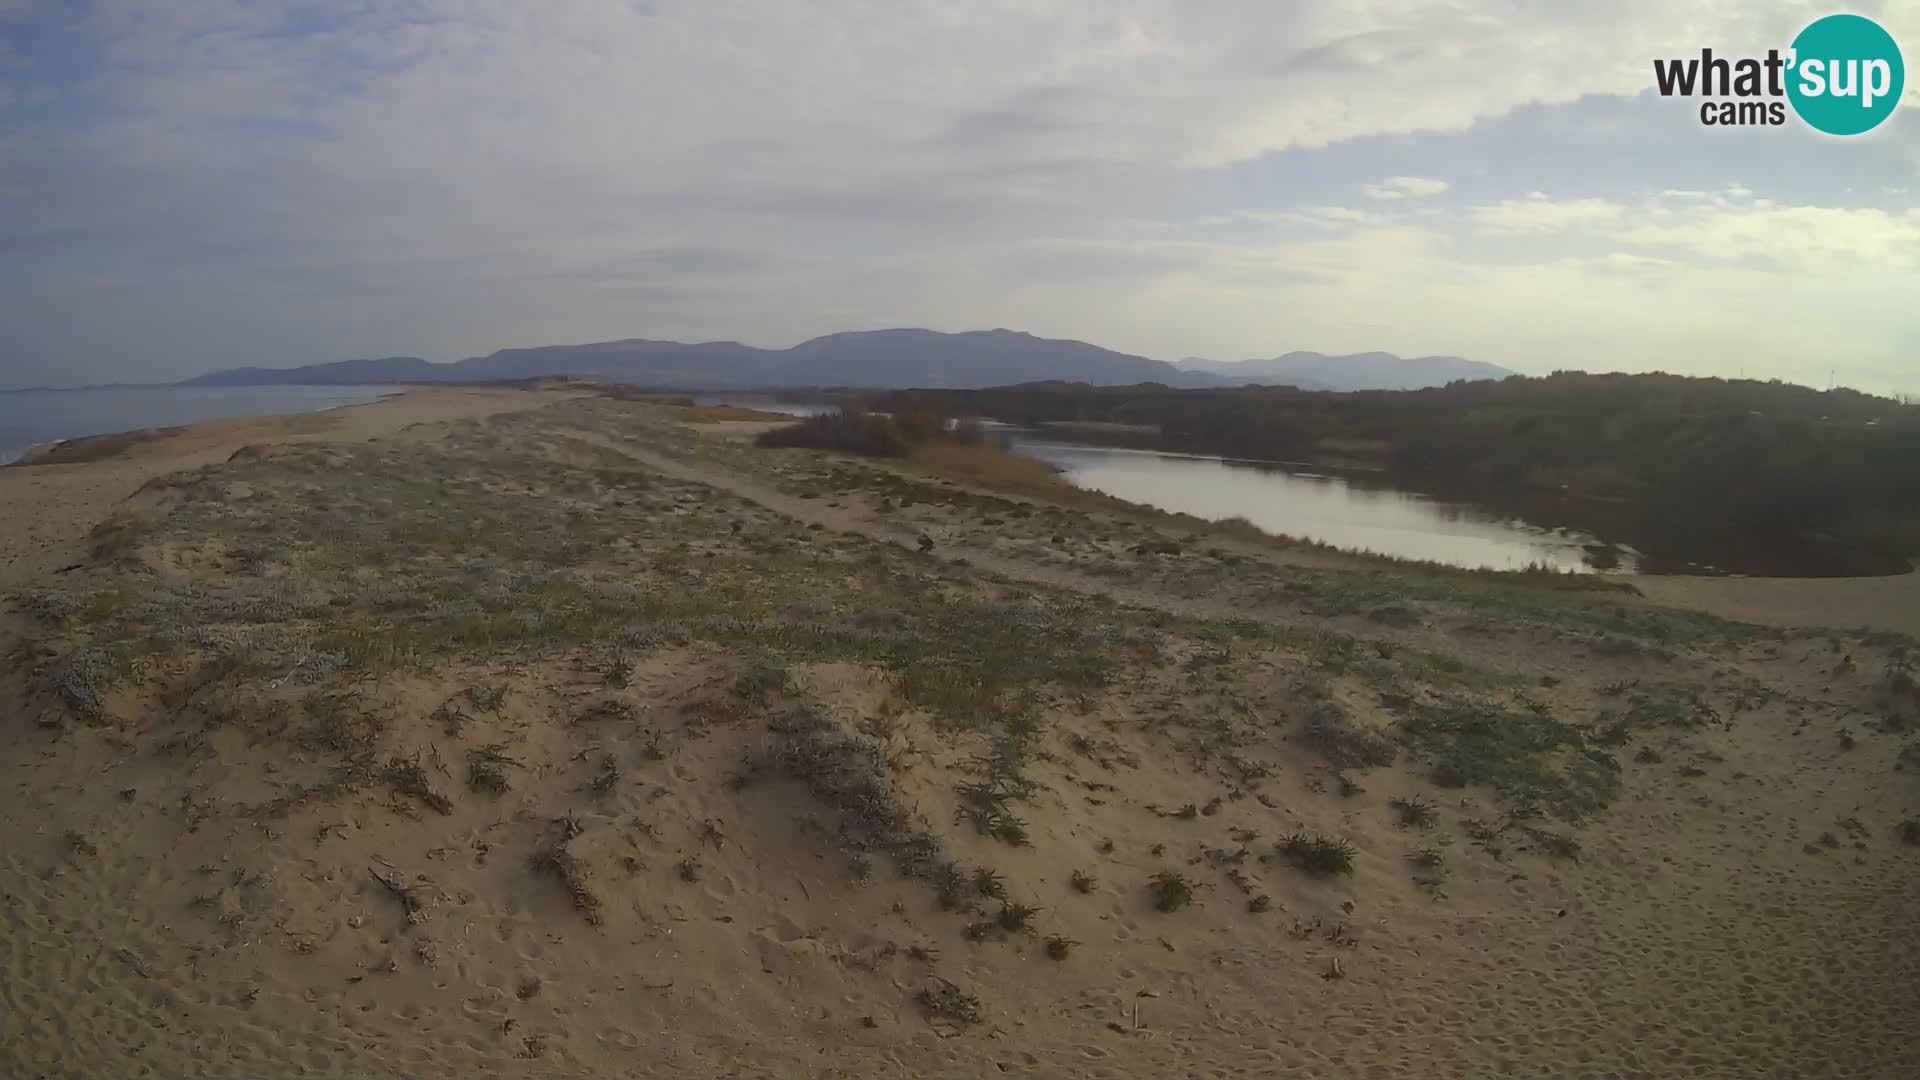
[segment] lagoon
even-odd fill
[[[1129,501],[1211,520],[1242,517],[1262,530],[1388,556],[1474,568],[1514,570],[1543,566],[1571,572],[1630,572],[1637,567],[1637,553],[1578,531],[1535,524],[1475,504],[1396,488],[1368,475],[1159,451],[1066,443],[1016,431],[1010,435],[1013,451],[1056,465],[1069,483]]]

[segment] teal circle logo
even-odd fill
[[[1892,114],[1904,91],[1904,61],[1892,36],[1874,21],[1858,15],[1838,14],[1821,18],[1804,28],[1792,43],[1787,96],[1799,117],[1818,131],[1837,136],[1858,135],[1876,127]]]

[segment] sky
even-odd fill
[[[822,333],[903,325],[955,330],[1009,327],[1155,357],[1240,359],[1297,350],[1459,354],[1520,370],[1668,370],[1920,393],[1920,76],[1890,120],[1870,134],[1839,140],[1803,126],[1708,128],[1697,103],[1653,93],[1654,58],[1765,54],[1831,7],[1745,0],[1338,2],[1103,0],[0,0],[0,386],[168,380],[239,364],[275,366],[394,354],[451,360],[508,347],[642,337],[787,346]],[[1878,20],[1920,61],[1920,1],[1847,7]]]

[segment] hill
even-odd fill
[[[506,349],[452,363],[435,363],[409,356],[351,360],[280,369],[245,366],[188,379],[183,385],[331,385],[519,379],[565,375],[690,390],[731,390],[816,386],[959,389],[1048,381],[1110,385],[1157,383],[1182,388],[1283,384],[1305,390],[1421,389],[1460,380],[1502,379],[1514,373],[1497,366],[1451,356],[1402,358],[1382,351],[1339,356],[1295,351],[1276,357],[1228,363],[1191,357],[1173,364],[1069,339],[1050,339],[1008,329],[945,333],[920,328],[833,333],[778,351],[728,341],[693,343],[644,339]]]
[[[829,334],[783,350],[769,350],[734,342],[687,343],[636,339],[578,345],[507,349],[453,363],[435,364],[413,356],[347,361],[283,369],[239,368],[188,379],[187,385],[319,384],[451,381],[569,375],[684,389],[743,389],[782,386],[830,386],[969,388],[1039,380],[1113,384],[1161,383],[1184,387],[1225,385],[1226,380],[1137,355],[1122,353],[1074,340],[1048,339],[1005,329],[948,334],[917,328]]]
[[[1412,390],[1443,386],[1458,380],[1498,380],[1517,374],[1509,369],[1456,356],[1437,355],[1406,358],[1383,352],[1334,355],[1296,350],[1271,358],[1229,362],[1187,357],[1177,365],[1182,371],[1219,376],[1241,384],[1289,385],[1308,390]]]
[[[437,365],[418,357],[388,357],[376,359],[356,359],[284,369],[245,367],[218,371],[183,381],[178,385],[198,386],[285,385],[352,385],[394,382],[439,381],[454,378],[446,370],[457,365]]]

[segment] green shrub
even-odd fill
[[[1189,905],[1193,899],[1192,886],[1182,874],[1174,871],[1164,871],[1154,875],[1150,882],[1149,889],[1155,909],[1164,913],[1171,913]]]
[[[1353,858],[1358,852],[1352,845],[1343,840],[1297,832],[1284,838],[1278,843],[1278,852],[1290,863],[1300,869],[1317,876],[1351,875],[1353,868]]]

